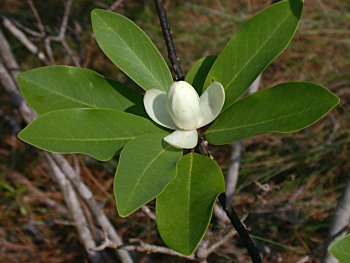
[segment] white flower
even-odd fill
[[[213,121],[219,114],[223,106],[225,98],[225,94],[223,86],[218,82],[212,82],[200,97],[192,86],[188,83],[184,81],[179,81],[173,83],[169,88],[168,92],[166,93],[158,89],[152,89],[147,91],[144,97],[144,105],[147,113],[151,119],[160,125],[175,130],[174,132],[164,138],[164,140],[173,146],[179,148],[191,149],[197,145],[198,139],[197,129],[202,127]]]

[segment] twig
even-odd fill
[[[49,36],[45,38],[45,45],[47,53],[52,63],[54,63],[54,59],[52,50],[51,45],[51,41],[53,41],[60,42],[65,50],[67,54],[67,55],[72,61],[74,65],[80,67],[81,65],[79,58],[73,51],[68,44],[66,40],[66,32],[69,18],[73,1],[74,0],[67,0],[65,4],[65,8],[63,17],[59,32],[57,36]]]
[[[178,56],[177,56],[172,37],[165,9],[159,0],[154,0],[158,14],[160,23],[167,48],[168,52],[168,57],[175,73],[175,80],[177,81],[184,80],[184,74],[182,70]]]
[[[123,244],[122,240],[109,220],[105,214],[102,209],[94,198],[92,192],[80,178],[80,177],[64,157],[60,155],[56,154],[51,154],[51,155],[55,161],[59,166],[73,185],[82,198],[88,206],[94,216],[103,229],[105,229],[108,234],[113,242],[114,242],[119,246]],[[133,262],[127,251],[123,250],[118,250],[117,252],[120,258],[125,262]]]
[[[225,211],[230,219],[232,224],[238,233],[243,242],[247,249],[249,254],[251,257],[253,263],[261,263],[262,261],[261,257],[258,250],[254,244],[248,232],[238,217],[232,205],[226,203],[226,195],[222,192],[219,196],[219,200]]]
[[[171,249],[166,247],[162,247],[154,245],[148,244],[138,239],[130,239],[129,242],[132,243],[136,243],[134,244],[127,244],[117,248],[123,248],[129,250],[136,251],[144,253],[157,253],[169,255],[187,259],[190,260],[196,260],[196,259],[194,255],[189,256],[185,256]]]
[[[57,182],[60,188],[71,215],[75,223],[76,228],[80,234],[80,237],[90,258],[96,257],[96,253],[94,251],[96,245],[94,241],[91,233],[88,227],[87,221],[84,214],[79,202],[78,198],[70,183],[48,153],[44,154],[48,161],[50,165],[50,169],[52,169],[52,173],[56,182]]]
[[[125,1],[123,0],[116,0],[108,9],[108,10],[113,12],[121,6],[122,6]]]
[[[37,28],[38,28],[41,34],[41,37],[45,37],[46,34],[44,25],[43,24],[39,14],[32,0],[27,0],[27,2],[32,12],[37,24]]]
[[[232,230],[228,232],[224,237],[220,238],[220,240],[211,245],[205,249],[201,251],[198,251],[197,256],[198,258],[203,260],[209,257],[209,255],[216,251],[220,246],[227,244],[228,241],[236,235],[237,235],[237,231],[236,230]],[[244,222],[247,217],[247,215],[244,216],[244,217],[240,219],[242,223],[243,222]]]
[[[49,64],[49,63],[44,53],[39,50],[28,38],[19,28],[17,28],[13,22],[5,17],[2,17],[2,23],[5,28],[15,37],[33,54],[38,57],[38,59],[47,65]]]

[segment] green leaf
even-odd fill
[[[216,199],[220,193],[225,191],[224,178],[220,169],[214,160],[208,158],[195,153],[191,153],[184,156],[178,164],[178,170],[176,179],[168,185],[160,195],[156,198],[156,212],[158,229],[163,240],[169,247],[185,255],[189,255],[193,253],[207,230],[212,214],[213,207]]]
[[[129,215],[156,197],[176,176],[176,165],[182,155],[182,151],[171,146],[163,141],[164,135],[158,134],[149,134],[137,138],[128,143],[124,148],[121,153],[114,181],[114,192],[117,202],[117,208],[120,216],[125,217]]]
[[[286,0],[275,4],[267,8],[246,22],[233,36],[216,60],[207,77],[205,87],[207,87],[211,82],[216,81],[220,82],[225,87],[226,99],[224,109],[228,107],[236,101],[249,87],[257,77],[289,44],[297,28],[303,6],[303,0]]]
[[[207,56],[200,59],[192,65],[191,69],[190,69],[185,78],[185,81],[192,85],[195,89],[199,95],[202,94],[204,86],[205,80],[209,72],[217,57],[218,56]]]
[[[328,251],[341,262],[343,263],[350,262],[350,235],[347,235],[337,240],[329,246]]]
[[[91,15],[93,29],[97,43],[110,60],[141,87],[146,90],[155,88],[166,91],[173,81],[169,69],[160,53],[145,33],[134,23],[129,19],[121,15],[104,10],[94,9]]]
[[[61,153],[83,153],[92,156],[99,160],[104,161],[111,159],[126,143],[138,136],[147,134],[158,133],[166,135],[167,133],[158,128],[150,121],[138,116],[112,109],[65,109],[45,114],[35,120],[19,133],[19,138],[26,142],[46,151]]]
[[[48,66],[34,69],[26,72],[20,73],[17,78],[23,95],[29,104],[38,114],[42,114],[60,109],[73,108],[104,108],[115,109],[123,111],[132,111],[135,107],[139,107],[138,112],[143,112],[142,96],[131,89],[113,80],[106,78],[92,70],[67,66]]]
[[[259,91],[240,100],[225,110],[209,128],[206,132],[207,141],[213,144],[224,144],[266,132],[295,132],[313,124],[339,103],[339,98],[322,86],[311,83],[301,82],[290,82],[281,84],[265,90]]]

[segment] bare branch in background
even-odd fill
[[[134,244],[127,244],[122,247],[128,250],[135,251],[136,251],[144,253],[156,253],[165,254],[178,257],[183,258],[190,260],[196,260],[196,259],[194,255],[190,256],[185,256],[169,248],[148,244],[138,239],[130,239],[129,242]]]
[[[108,10],[113,12],[119,8],[124,4],[125,0],[116,0],[108,9]]]
[[[44,25],[43,24],[40,16],[32,0],[28,0],[25,2],[27,2],[31,10],[36,21],[36,25],[40,32],[42,37],[45,37],[46,34]]]
[[[102,228],[106,230],[112,240],[118,244],[123,244],[121,239],[101,208],[93,197],[90,189],[81,181],[80,177],[64,157],[59,155],[46,153],[53,160],[64,176],[68,178],[81,196],[87,204],[101,226]],[[6,91],[16,98],[19,109],[19,111],[24,119],[29,122],[36,118],[35,114],[24,101],[19,92],[17,85],[14,80],[19,72],[20,70],[18,64],[15,59],[8,43],[0,29],[0,57],[4,62],[5,66],[0,62],[0,80]],[[118,255],[123,263],[132,263],[133,261],[126,250],[118,250]],[[5,69],[9,67],[13,67],[17,70],[12,71],[11,76]],[[54,167],[52,167],[53,171],[58,170]],[[86,236],[86,232],[84,232],[84,239]],[[51,160],[49,165],[52,166]],[[88,247],[95,248],[89,245]],[[78,228],[78,223],[76,221],[77,226]],[[70,187],[70,189],[74,189]]]
[[[38,59],[44,63],[44,64],[48,65],[49,63],[44,53],[39,50],[27,37],[20,29],[15,26],[15,24],[5,17],[3,17],[2,22],[4,27],[15,37],[27,48],[29,52],[38,57]]]
[[[79,202],[78,198],[71,184],[67,179],[60,169],[53,160],[51,156],[47,153],[44,154],[48,161],[50,165],[49,167],[52,171],[51,175],[53,175],[54,179],[60,187],[64,199],[66,203],[74,222],[77,229],[79,233],[79,236],[89,256],[92,261],[99,262],[99,260],[94,260],[97,256],[96,252],[94,252],[96,245],[91,233],[90,229],[89,229],[87,221]]]

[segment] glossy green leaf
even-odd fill
[[[132,114],[110,109],[65,109],[48,113],[43,115],[31,123],[18,134],[20,139],[41,149],[58,153],[83,153],[92,156],[99,160],[104,161],[111,159],[126,143],[135,138],[147,134],[158,133],[167,134],[151,122],[144,118]]]
[[[205,81],[206,78],[209,72],[217,57],[218,56],[207,56],[200,59],[192,65],[192,66],[186,75],[185,80],[187,82],[193,86],[199,95],[202,94]]]
[[[214,122],[206,132],[206,137],[209,142],[213,144],[224,144],[266,132],[292,132],[300,130],[311,125],[321,118],[335,106],[339,102],[339,98],[322,86],[311,83],[301,82],[291,82],[289,83],[284,83],[268,89],[259,91],[238,101],[225,110]]]
[[[131,89],[116,81],[106,78],[92,70],[67,66],[49,66],[34,69],[19,74],[17,79],[23,95],[28,103],[38,114],[42,114],[60,109],[73,108],[104,108],[115,109],[123,111],[132,112],[136,109],[140,114],[144,111],[142,105],[142,96]]]
[[[329,246],[328,251],[341,262],[344,263],[350,262],[350,235],[347,235],[337,240]]]
[[[171,146],[163,140],[164,135],[158,134],[151,134],[138,137],[127,144],[122,151],[120,157],[114,181],[114,192],[117,202],[117,207],[119,215],[125,217],[132,213],[153,199],[176,177],[177,163],[182,155],[182,151]]]
[[[158,229],[163,240],[169,247],[185,255],[192,254],[203,237],[208,227],[212,214],[213,207],[216,199],[220,193],[225,191],[224,179],[221,170],[214,160],[195,153],[191,153],[184,156],[178,164],[178,171],[176,179],[168,185],[160,195],[156,198],[156,212]]]
[[[92,25],[96,40],[100,47],[110,60],[141,87],[146,90],[154,88],[166,91],[173,81],[169,69],[160,53],[145,33],[133,22],[129,19],[119,14],[104,10],[96,9],[92,11]]]
[[[216,81],[220,82],[225,88],[226,98],[224,108],[226,108],[235,102],[249,87],[257,77],[289,44],[297,28],[303,6],[303,0],[284,0],[267,8],[246,22],[233,36],[216,60],[207,77],[205,87],[207,87],[211,82]]]

